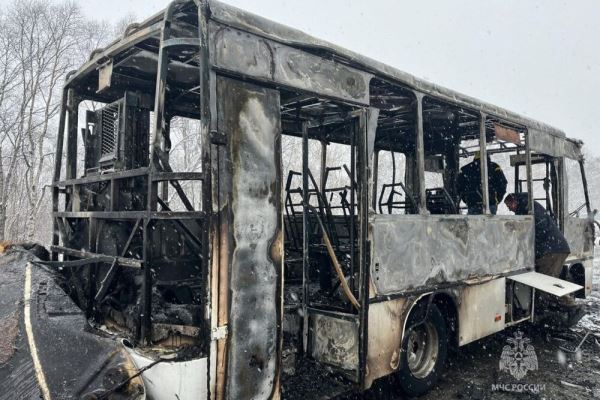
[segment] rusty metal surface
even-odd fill
[[[458,309],[459,346],[461,346],[504,329],[505,327],[505,304],[506,278],[498,278],[482,284],[467,286],[460,291]],[[500,316],[500,320],[496,320],[496,316]]]
[[[359,343],[358,332],[358,325],[357,321],[338,318],[320,314],[312,314],[310,317],[310,342],[309,349],[311,357],[317,361],[338,367],[344,370],[353,371],[358,370],[358,347]]]
[[[211,22],[210,27],[213,61],[214,65],[218,68],[266,80],[331,97],[357,102],[369,105],[369,81],[372,75],[334,61],[248,33],[232,28],[220,26]]]
[[[522,144],[521,136],[519,132],[513,129],[503,126],[500,124],[494,123],[494,129],[496,138],[513,143],[518,145]]]
[[[400,298],[389,301],[369,304],[368,330],[369,334],[368,342],[367,367],[365,380],[366,387],[370,387],[373,381],[394,372],[399,367],[403,322],[407,315],[407,307],[408,302],[407,298]]]
[[[232,233],[229,287],[231,295],[230,302],[226,397],[230,399],[267,399],[277,395],[279,372],[281,321],[281,282],[282,270],[280,180],[279,148],[280,144],[279,92],[228,79],[222,78],[217,81],[218,105],[218,129],[228,135],[228,160],[231,173],[231,197]]]
[[[533,222],[530,216],[462,216],[374,215],[371,221],[372,254],[371,271],[373,282],[379,295],[387,295],[441,283],[451,283],[476,277],[480,278],[533,267],[534,258],[533,247],[534,232]]]

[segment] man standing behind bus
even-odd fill
[[[483,199],[482,192],[480,152],[476,152],[474,156],[474,160],[460,169],[457,181],[457,187],[458,193],[461,199],[468,207],[468,214],[483,214]],[[507,184],[507,180],[500,166],[496,163],[490,160],[489,156],[487,157],[488,167],[489,207],[491,214],[496,214],[498,205],[502,200],[506,192]]]
[[[558,278],[560,277],[565,261],[570,253],[570,248],[564,236],[553,219],[540,203],[533,201],[534,213],[535,235],[535,268],[537,272]],[[509,210],[518,215],[525,215],[529,214],[528,193],[510,193],[504,201]],[[569,295],[559,298],[558,303],[561,306],[568,312],[568,326],[574,325],[584,314],[583,308],[577,305],[573,297]],[[544,310],[548,309],[554,301],[550,295],[540,295],[539,300]]]

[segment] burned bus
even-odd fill
[[[67,77],[64,90],[54,171],[52,259],[60,268],[68,293],[93,324],[122,337],[151,398],[276,399],[296,372],[322,368],[342,378],[344,390],[368,390],[376,381],[395,376],[401,390],[416,396],[431,388],[442,371],[449,346],[462,346],[521,322],[535,320],[535,291],[584,297],[591,293],[594,234],[593,215],[586,186],[582,143],[547,125],[422,80],[375,61],[217,1],[175,0],[162,12],[128,28],[119,40],[92,53],[88,62]],[[501,164],[510,189],[542,204],[568,239],[571,249],[560,280],[534,272],[534,215],[513,215],[488,194],[488,164],[481,163],[482,213],[469,215],[457,189],[459,170],[478,155]],[[174,169],[172,127],[181,118],[199,122],[193,138],[201,150],[201,159],[189,170]],[[153,367],[164,349],[185,357]],[[569,198],[575,189],[583,194],[575,200]],[[295,368],[304,362],[315,368]]]

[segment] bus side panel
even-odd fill
[[[594,244],[594,234],[592,222],[587,218],[578,218],[569,216],[566,219],[564,234],[568,242],[571,252],[569,259],[584,259],[593,256]]]
[[[566,141],[564,137],[560,137],[548,134],[541,130],[536,129],[532,127],[528,127],[528,131],[531,150],[534,151],[553,156],[562,156],[565,151],[565,143]]]
[[[585,287],[583,295],[584,298],[592,294],[593,283],[594,257],[588,259],[583,262],[584,270],[584,287]]]
[[[585,298],[591,294],[592,290],[593,271],[594,239],[595,235],[593,221],[589,218],[580,218],[571,216],[567,216],[565,220],[564,235],[568,242],[571,251],[569,256],[566,261],[569,266],[569,273],[567,280],[572,281],[577,284],[584,286],[584,290],[578,292],[576,296],[580,298]]]
[[[376,215],[371,220],[372,238],[372,250],[371,275],[378,295],[388,295],[410,290],[422,289],[438,284],[452,283],[503,274],[526,269],[533,269],[534,261],[534,228],[531,216],[465,216],[455,215],[433,216],[405,215]]]
[[[470,285],[463,288],[460,293],[458,311],[459,347],[489,335],[500,331],[505,328],[505,318],[506,278],[500,278],[476,285]]]
[[[322,363],[332,365],[348,372],[349,377],[355,376],[358,369],[359,358],[358,349],[359,345],[358,322],[355,320],[338,318],[317,313],[310,314],[310,346],[309,350],[312,358]]]
[[[282,292],[282,247],[280,178],[280,136],[281,130],[279,92],[226,78],[219,78],[217,83],[218,107],[218,130],[227,136],[228,161],[231,177],[231,227],[229,288],[230,292],[227,360],[226,395],[227,399],[262,399],[279,398],[279,364],[281,348]]]
[[[357,102],[367,106],[370,102],[369,95],[369,81],[373,75],[327,58],[321,57],[293,47],[285,45],[233,28],[210,22],[210,30],[212,47],[210,53],[214,55],[214,66],[220,69],[256,78],[342,100]]]
[[[366,382],[365,386],[370,387],[374,380],[390,374],[397,370],[400,360],[400,351],[403,334],[403,326],[411,304],[405,297],[392,300],[373,303],[369,305],[368,331],[369,335],[368,339],[367,368]]]

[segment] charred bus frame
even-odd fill
[[[123,269],[136,269],[132,276],[141,276],[139,299],[131,304],[137,316],[133,330],[139,344],[153,344],[153,306],[162,274],[170,276],[165,266],[177,251],[188,261],[176,261],[193,279],[169,279],[159,297],[172,296],[180,303],[196,305],[196,326],[176,328],[195,338],[208,365],[207,389],[212,398],[273,398],[278,395],[284,318],[284,252],[288,252],[283,232],[302,232],[296,261],[289,257],[287,269],[301,268],[302,350],[311,358],[334,367],[362,390],[399,368],[409,315],[420,312],[425,320],[433,306],[447,309],[454,321],[459,346],[513,324],[533,318],[533,303],[522,317],[506,321],[503,310],[482,310],[481,315],[493,314],[495,321],[461,320],[475,299],[502,296],[501,305],[516,284],[507,281],[533,269],[533,217],[513,218],[490,215],[488,191],[483,189],[483,215],[468,221],[464,215],[432,217],[424,177],[432,156],[448,149],[435,148],[435,135],[461,131],[476,142],[484,160],[487,152],[515,152],[516,190],[525,183],[532,203],[532,165],[545,156],[559,171],[554,198],[561,226],[567,226],[563,157],[577,159],[584,174],[581,145],[556,129],[418,79],[377,62],[218,2],[176,0],[162,13],[128,28],[121,39],[94,53],[86,64],[68,77],[63,93],[53,185],[53,258],[79,278],[79,301],[91,318],[103,319],[101,308]],[[396,219],[376,214],[379,151],[386,150],[410,153],[406,186],[413,192],[411,214]],[[337,237],[336,216],[326,210],[327,144],[333,142],[350,146],[349,186],[342,239]],[[169,164],[170,120],[177,115],[200,120],[201,172],[175,172]],[[281,134],[301,138],[302,157],[300,213],[284,218]],[[459,252],[465,264],[458,266],[425,260],[414,244],[395,251],[385,237],[417,237],[435,243],[443,239],[430,231],[440,228],[463,241]],[[348,304],[322,306],[311,301],[315,258],[324,254],[339,276]],[[471,235],[492,232],[496,238],[513,236],[511,254],[502,260],[498,249],[495,267],[474,266]],[[83,100],[121,105],[117,108],[86,113],[84,177],[77,177],[79,105]],[[588,221],[577,225],[573,235],[582,235],[580,257],[574,260],[583,268],[585,292],[590,292],[593,228]],[[322,143],[320,183],[313,178],[309,164],[309,141],[314,138]],[[182,181],[201,181],[202,194],[200,211],[187,197]],[[498,125],[520,139],[488,150],[489,137],[495,138]],[[171,185],[186,210],[172,212],[166,199]],[[435,111],[450,117],[442,130],[432,126]],[[166,242],[171,234],[183,239],[179,251]],[[267,337],[251,339],[255,325],[265,329]],[[395,259],[412,264],[402,271],[389,265]],[[483,188],[488,186],[487,164],[482,162],[481,177]],[[176,292],[195,279],[193,295]],[[429,247],[425,251],[441,259],[447,250]],[[450,157],[455,174],[458,167],[458,148]],[[99,233],[108,226],[112,226],[110,243]],[[349,347],[331,334],[346,332]],[[103,124],[105,111],[109,138],[103,143]],[[150,109],[153,113],[152,135],[148,136]],[[586,210],[592,214],[586,186]],[[526,168],[524,181],[519,174],[519,166]],[[63,174],[63,147],[66,151]]]

